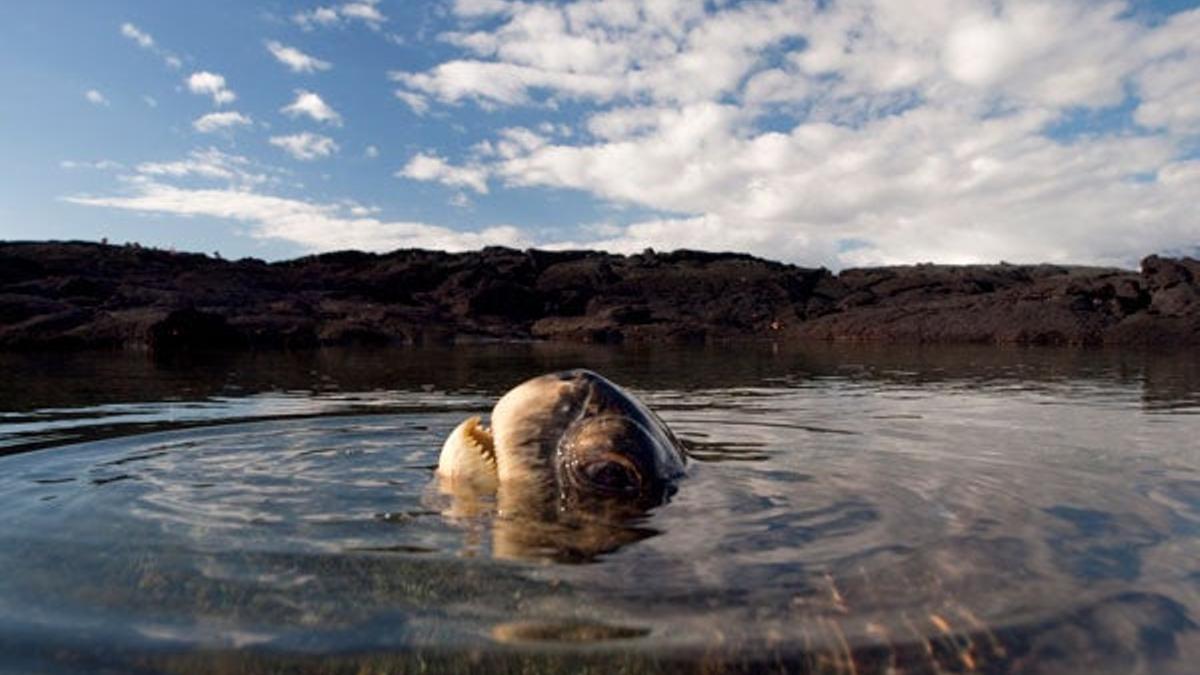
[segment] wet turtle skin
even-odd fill
[[[438,475],[448,483],[466,484],[477,491],[486,491],[494,481],[504,485],[520,483],[529,491],[541,491],[568,501],[601,498],[650,506],[663,502],[683,473],[686,461],[683,446],[662,420],[628,392],[593,371],[577,369],[540,376],[518,385],[499,400],[492,411],[490,428],[481,424],[478,417],[466,420],[448,437],[439,460]]]

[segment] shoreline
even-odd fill
[[[0,350],[146,349],[155,352],[540,340],[601,343],[714,343],[746,341],[1178,347],[1200,345],[1200,260],[1148,256],[1138,270],[1062,265],[920,265],[847,269],[835,274],[740,254],[687,251],[622,255],[588,251],[550,251],[491,248],[457,254],[410,249],[381,254],[341,251],[270,263],[255,259],[225,260],[201,254],[84,242],[0,242]]]

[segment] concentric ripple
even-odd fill
[[[805,669],[828,672],[1187,672],[1200,654],[1200,459],[1195,452],[1196,408],[1190,388],[1170,407],[1127,380],[1097,376],[987,382],[942,376],[922,382],[923,369],[834,369],[815,377],[796,370],[714,387],[634,384],[692,450],[690,473],[671,502],[640,519],[599,528],[567,518],[552,523],[512,520],[486,500],[463,507],[438,494],[430,482],[441,439],[466,415],[485,411],[498,389],[466,394],[434,387],[329,393],[257,392],[222,409],[218,400],[139,402],[138,414],[155,420],[157,432],[109,437],[0,457],[0,672],[91,670],[205,672],[236,664],[238,672],[432,669],[563,670],[618,666],[628,671]],[[26,411],[0,432],[11,437],[117,423],[131,408],[64,407]],[[160,417],[183,408],[201,412],[165,423]]]

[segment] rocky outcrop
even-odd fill
[[[833,340],[893,341],[927,343],[950,342],[1097,345],[1111,342],[1109,331],[1132,315],[1146,312],[1150,300],[1145,281],[1134,273],[1108,269],[1049,266],[922,266],[844,271],[835,287],[844,294],[836,300],[835,309],[802,326],[801,333],[806,337]],[[1129,335],[1129,341],[1142,341],[1139,336]]]
[[[751,338],[799,340],[1100,345],[1107,344],[1200,345],[1200,261],[1147,257],[1140,271],[1048,265],[910,266],[845,270],[837,275],[736,254],[682,251],[624,256],[586,251],[521,251],[499,248],[456,254],[410,249],[384,254],[337,252],[270,264],[256,259],[234,261],[135,247],[74,243],[0,243],[0,349],[108,347],[144,347],[159,351],[261,347],[303,348],[331,344],[383,344],[501,339],[541,339],[601,342],[640,341],[706,341]]]

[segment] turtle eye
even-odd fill
[[[609,460],[601,460],[588,463],[581,467],[581,473],[588,483],[601,490],[609,492],[636,492],[640,487],[640,478],[636,469],[624,462]]]

